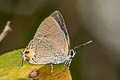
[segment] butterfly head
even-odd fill
[[[72,59],[75,55],[75,51],[72,49],[71,49],[68,54],[69,58]]]

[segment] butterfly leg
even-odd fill
[[[18,66],[17,65],[17,69],[18,69],[23,66],[24,62],[24,61],[23,57],[22,59]]]
[[[66,62],[65,60],[63,68],[63,73],[65,70],[65,68],[67,64],[67,60]]]
[[[17,68],[18,69],[23,66],[24,61],[23,58],[22,59],[18,65]],[[13,50],[16,52],[14,53],[17,53],[17,50]],[[22,56],[22,51],[18,51],[19,52],[21,53]]]
[[[72,59],[70,59],[67,66],[68,66],[68,70],[70,67]]]
[[[53,63],[51,63],[51,75],[53,72]]]
[[[65,70],[66,65],[68,68],[68,70],[71,64],[72,59],[67,60],[69,61],[65,61],[63,68],[63,73]]]

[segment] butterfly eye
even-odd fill
[[[73,49],[72,50],[71,48],[70,53],[69,55],[71,56],[72,59],[75,55],[75,53]]]
[[[71,56],[73,56],[73,51],[71,51]]]

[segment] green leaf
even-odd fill
[[[63,64],[54,65],[54,69],[52,74],[50,74],[51,69],[50,64],[46,65],[33,65],[26,61],[27,62],[24,62],[23,66],[20,67],[19,65],[22,59],[22,56],[20,51],[23,51],[23,49],[20,49],[16,51],[7,52],[9,53],[4,53],[4,54],[0,56],[0,80],[72,80],[70,72],[68,68],[66,66],[66,69],[64,73],[63,70]],[[36,70],[38,71],[36,75],[31,77],[32,73]]]

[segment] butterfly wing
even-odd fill
[[[36,63],[37,64],[46,64],[51,63],[51,61],[54,57],[59,56],[67,56],[69,48],[69,38],[67,30],[63,19],[61,14],[59,13],[61,12],[56,11],[54,12],[42,22],[37,30],[37,32],[36,32],[34,37],[30,44],[28,45],[28,49],[32,49],[35,53],[35,57],[33,58]],[[35,64],[35,63],[31,63],[34,64]]]
[[[65,22],[60,12],[58,11],[56,11],[50,15],[56,20],[59,25],[59,26],[64,34],[64,35],[66,38],[68,45],[69,48],[70,46],[70,41],[67,29],[65,23]]]

